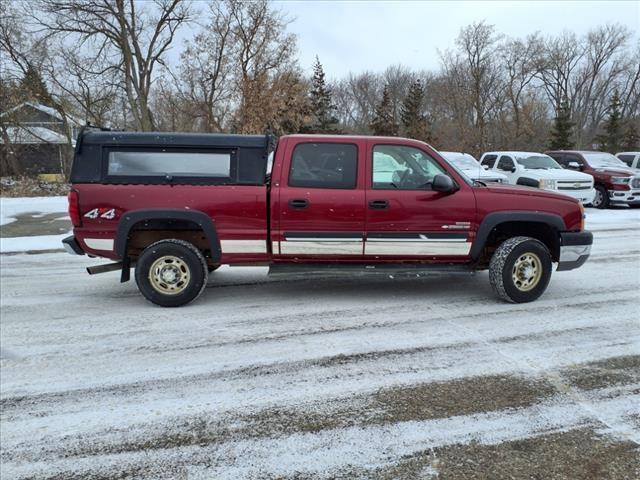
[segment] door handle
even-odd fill
[[[369,207],[372,209],[387,209],[389,206],[389,202],[386,200],[373,200],[368,202]]]
[[[303,209],[308,207],[309,205],[309,201],[305,199],[293,199],[288,201],[288,203],[291,208],[299,209]]]

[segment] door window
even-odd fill
[[[290,170],[288,185],[292,187],[322,188],[333,189],[355,189],[357,181],[357,145],[349,144],[327,143],[303,143],[296,146],[293,153]]]
[[[374,189],[398,189],[403,190],[430,189],[435,176],[439,174],[446,174],[445,170],[431,157],[417,148],[397,145],[376,145],[373,151],[373,162],[372,177]]]
[[[618,155],[618,158],[624,162],[630,167],[632,166],[634,158],[634,155]]]
[[[489,155],[485,155],[481,162],[481,165],[486,166],[488,167],[486,168],[492,168],[497,157],[497,155],[491,154],[487,154]]]
[[[510,172],[514,169],[515,165],[513,161],[510,157],[502,155],[500,158],[497,165],[497,169]]]

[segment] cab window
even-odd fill
[[[352,189],[356,187],[357,179],[357,145],[349,144],[327,143],[303,143],[296,146],[293,153],[289,175],[288,186],[295,187],[339,189]]]
[[[511,172],[514,168],[515,166],[514,162],[510,157],[502,155],[499,160],[496,168],[500,170],[507,171]]]
[[[417,148],[397,145],[376,145],[373,151],[373,158],[372,181],[374,189],[398,189],[403,190],[430,189],[435,176],[439,174],[446,174],[445,170],[431,157]]]
[[[483,166],[487,166],[488,169],[492,168],[497,157],[497,155],[491,154],[487,155],[485,155],[483,159],[481,161],[481,165]]]
[[[635,155],[618,155],[618,158],[628,165],[630,167],[632,166]]]

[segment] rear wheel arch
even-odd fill
[[[172,234],[167,234],[165,238],[176,238],[175,232],[200,232],[204,237],[200,245],[196,245],[202,250],[208,250],[210,254],[210,259],[213,264],[219,264],[221,255],[220,243],[215,225],[212,219],[203,212],[178,209],[149,209],[126,212],[122,217],[118,225],[115,243],[115,251],[119,258],[126,259],[129,255],[129,246],[131,237],[138,232],[172,230]],[[195,244],[200,243],[191,239],[186,239]]]
[[[475,262],[482,265],[487,264],[496,248],[506,239],[518,236],[526,236],[540,241],[547,247],[554,261],[558,261],[560,253],[560,232],[566,229],[565,223],[560,216],[552,214],[528,212],[495,212],[487,215],[480,224],[475,240],[471,248],[470,255]]]

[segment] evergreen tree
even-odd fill
[[[420,80],[416,79],[411,85],[401,107],[401,119],[404,129],[404,133],[407,137],[428,142],[433,142],[430,126],[428,119],[423,113],[422,107],[424,99],[424,88]]]
[[[596,136],[596,141],[600,144],[602,149],[608,152],[614,153],[619,152],[623,142],[623,137],[621,115],[621,103],[619,95],[616,90],[611,98],[611,102],[608,109],[608,117],[604,127],[605,134]]]
[[[26,101],[31,101],[52,107],[54,106],[54,102],[40,74],[33,66],[29,65],[25,74],[20,83],[20,91],[23,92]]]
[[[574,145],[571,139],[574,124],[571,122],[570,115],[570,111],[566,95],[561,101],[556,113],[551,133],[551,138],[549,146],[550,150],[569,149]]]
[[[387,85],[385,85],[382,97],[380,104],[376,107],[374,117],[370,125],[370,127],[374,135],[381,136],[397,136],[398,134],[399,127],[394,118],[390,94]]]
[[[640,148],[640,133],[638,130],[638,124],[632,120],[629,120],[622,139],[622,150],[629,151],[635,151]]]
[[[313,120],[310,126],[305,129],[308,133],[335,133],[338,131],[337,126],[338,120],[334,114],[336,108],[333,104],[331,90],[326,84],[323,68],[317,56],[313,69],[313,75],[310,96],[310,107]]]

